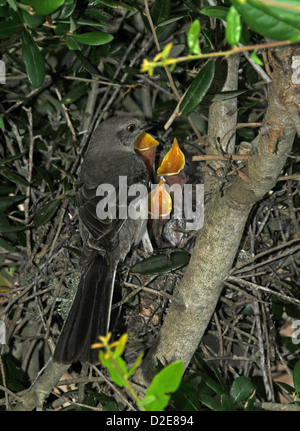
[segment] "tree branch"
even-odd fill
[[[276,49],[276,56],[280,63],[280,69],[277,62],[273,66],[274,70],[273,80],[269,88],[269,102],[260,132],[253,142],[255,151],[248,163],[247,175],[252,179],[249,183],[237,176],[223,194],[215,194],[205,207],[205,221],[203,229],[199,233],[187,270],[181,282],[174,292],[174,296],[178,301],[172,302],[158,337],[149,352],[136,376],[137,382],[147,385],[155,373],[156,357],[164,364],[182,359],[187,367],[200,342],[217,304],[224,282],[228,276],[236,255],[249,213],[253,205],[258,201],[274,186],[287,158],[287,154],[291,151],[295,135],[295,126],[285,107],[286,100],[294,104],[299,98],[299,89],[291,83],[292,71],[290,65],[296,47],[290,47],[283,49]]]

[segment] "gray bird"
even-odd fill
[[[127,188],[134,184],[148,185],[149,177],[144,161],[134,152],[134,144],[137,138],[141,133],[154,127],[155,123],[129,117],[113,117],[101,123],[92,135],[81,169],[75,201],[79,211],[81,236],[83,241],[83,249],[80,263],[82,267],[80,282],[68,316],[61,332],[54,355],[54,361],[63,363],[82,362],[98,362],[98,351],[91,348],[91,344],[97,341],[99,335],[106,335],[109,329],[113,290],[116,271],[119,262],[124,260],[131,248],[139,243],[147,227],[147,219],[120,218],[118,212],[125,204],[119,198],[120,193],[119,176],[127,177]],[[99,195],[98,187],[106,184],[114,186],[116,193],[116,205],[107,209],[107,217],[100,219],[97,214],[98,203],[104,197]],[[129,196],[127,206],[135,198]],[[116,218],[112,217],[116,211]]]

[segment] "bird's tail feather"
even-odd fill
[[[54,360],[61,363],[84,362],[98,362],[98,351],[91,348],[91,344],[97,341],[99,335],[106,335],[109,325],[114,282],[116,269],[116,265],[113,264],[100,254],[95,254],[88,265],[83,268],[79,285],[68,316],[64,325],[55,350],[54,356]]]

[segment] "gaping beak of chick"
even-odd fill
[[[185,165],[185,157],[179,147],[178,142],[176,138],[174,138],[173,144],[171,148],[164,158],[160,166],[157,171],[158,176],[163,176],[169,186],[175,183],[179,183],[182,187],[186,181],[186,177],[184,173],[183,169]]]

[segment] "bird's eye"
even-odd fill
[[[128,126],[127,129],[129,132],[133,133],[136,129],[136,128],[135,124],[132,124]]]

